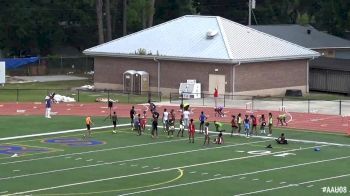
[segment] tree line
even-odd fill
[[[211,15],[220,16],[247,25],[248,21],[248,0],[80,0],[76,1],[68,0],[0,0],[0,49],[3,57],[38,56],[55,55],[55,49],[68,46],[80,51],[92,46],[112,40],[123,36],[181,16],[189,14]],[[310,24],[321,30],[337,36],[344,36],[350,28],[350,1],[346,0],[256,0],[256,7],[252,12],[253,17],[252,24],[299,24],[303,25]]]

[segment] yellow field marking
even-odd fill
[[[118,189],[102,191],[92,192],[87,192],[67,193],[63,193],[45,194],[35,194],[38,195],[47,195],[51,196],[60,195],[83,195],[98,194],[105,193],[116,192],[127,191],[139,189],[153,187],[162,185],[170,183],[175,181],[183,177],[184,172],[181,168],[177,168],[177,169],[180,173],[178,176],[170,180],[154,184],[153,184],[142,186],[130,188]]]

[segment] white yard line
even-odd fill
[[[308,181],[303,182],[294,184],[290,184],[288,185],[282,186],[266,189],[264,189],[256,191],[239,194],[234,195],[236,196],[241,196],[254,194],[276,190],[290,187],[297,186],[301,185],[308,184],[316,182],[324,181],[334,179],[346,177],[350,176],[350,174],[346,174],[342,175],[336,176],[324,178]],[[312,187],[310,184],[308,187]]]
[[[283,151],[275,152],[268,154],[251,155],[249,156],[241,157],[226,159],[215,161],[208,162],[182,166],[164,169],[153,171],[146,172],[133,174],[128,175],[105,178],[74,183],[67,184],[56,186],[37,189],[14,193],[9,195],[20,195],[37,192],[56,189],[61,188],[70,187],[78,185],[90,184],[92,183],[118,179],[144,175],[157,173],[174,170],[181,168],[181,169],[194,167],[214,164],[227,162],[237,160],[241,160],[250,158],[259,157],[276,154],[297,151],[314,148],[315,146],[311,147],[301,148]],[[319,161],[305,163],[275,168],[258,171],[235,175],[209,179],[207,180],[198,181],[187,183],[152,189],[124,194],[126,195],[152,191],[181,186],[193,184],[221,179],[230,178],[238,176],[247,175],[265,172],[267,171],[271,171],[279,169],[290,168],[298,166],[307,165],[317,163],[350,158],[350,156],[345,156],[347,157],[342,157],[331,159]]]
[[[318,161],[309,162],[298,164],[291,165],[268,169],[255,171],[254,172],[250,172],[232,175],[230,176],[226,176],[215,178],[214,178],[186,183],[179,184],[162,187],[151,189],[144,190],[135,192],[126,193],[124,194],[120,194],[120,196],[132,195],[142,193],[155,191],[185,186],[196,184],[213,181],[224,179],[228,179],[241,176],[250,175],[267,172],[278,170],[280,170],[297,167],[308,165],[310,165],[320,163],[334,161],[339,160],[346,159],[350,158],[350,156],[343,156],[345,157],[340,157],[331,159],[327,159]],[[289,186],[291,185],[287,185],[285,186]]]
[[[122,149],[132,148],[145,146],[152,145],[167,143],[183,141],[184,140],[189,140],[186,138],[182,139],[171,140],[158,142],[153,142],[141,144],[132,145],[128,146],[123,146],[119,147],[109,148],[97,150],[88,151],[84,152],[74,153],[59,155],[43,157],[30,159],[14,161],[8,162],[0,163],[0,165],[5,165],[17,163],[27,162],[40,160],[56,158],[63,157],[68,157],[74,155],[79,155],[92,153],[108,151]]]
[[[144,157],[130,159],[103,163],[86,165],[61,169],[58,169],[49,171],[33,173],[20,175],[0,178],[0,181],[24,177],[40,175],[54,173],[65,171],[69,171],[71,170],[87,168],[99,166],[115,164],[129,162],[143,160],[156,158],[170,156],[174,155],[191,153],[195,152],[211,150],[224,148],[233,147],[239,146],[265,142],[266,141],[258,141],[254,142],[244,143],[229,145],[225,146],[221,146],[210,148],[204,148],[193,150],[184,151],[171,153],[156,155]]]

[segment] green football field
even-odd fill
[[[16,117],[9,117],[3,116],[0,120],[2,125],[0,141],[0,195],[168,195],[312,195],[328,195],[333,192],[349,194],[350,182],[350,138],[340,134],[318,133],[305,130],[281,129],[274,129],[273,137],[269,138],[264,136],[248,138],[237,136],[224,135],[224,145],[211,144],[203,147],[203,135],[196,133],[195,143],[188,143],[187,134],[183,137],[168,138],[160,128],[158,139],[151,139],[148,129],[142,136],[137,136],[135,132],[131,130],[129,125],[119,126],[117,134],[113,134],[111,128],[95,129],[91,138],[83,140],[82,135],[84,126],[82,117],[58,117],[48,120],[40,116]],[[22,136],[32,134],[47,133],[67,130],[74,130],[68,133],[13,139],[5,137]],[[281,132],[285,133],[289,141],[289,145],[277,145],[274,140]],[[103,118],[95,118],[95,127],[110,125],[110,120],[103,121]],[[127,124],[127,119],[122,119],[120,124]],[[212,141],[218,133],[211,133]],[[273,148],[266,148],[270,143]]]

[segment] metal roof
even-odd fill
[[[204,16],[194,15],[192,16],[184,16],[152,27],[120,38],[88,49],[84,50],[83,54],[94,56],[115,56],[137,58],[151,58],[175,60],[204,61],[209,62],[237,63],[293,59],[301,59],[318,57],[319,53],[264,33],[232,21],[216,16]]]
[[[280,38],[307,48],[313,49],[332,48],[350,48],[350,41],[342,38],[338,37],[319,31],[313,27],[309,25],[305,26],[294,24],[291,25],[287,24],[281,25],[256,25],[250,26],[255,29]]]

